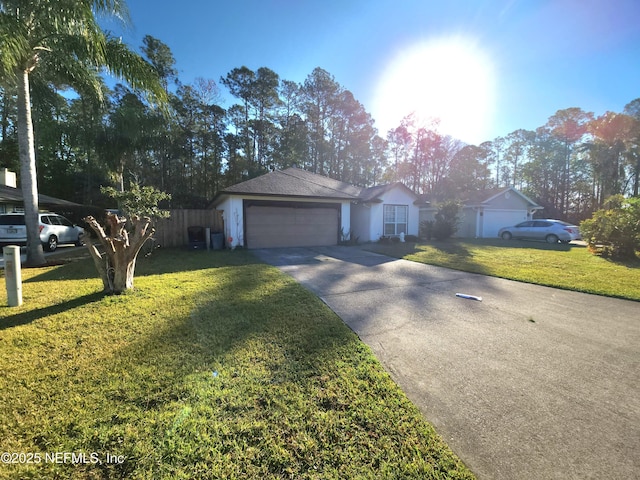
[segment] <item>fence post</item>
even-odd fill
[[[6,286],[8,302],[9,307],[19,306],[22,305],[22,291],[21,268],[20,247],[16,246],[5,246],[3,250],[4,263]]]

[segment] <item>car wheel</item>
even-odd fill
[[[78,238],[75,243],[75,246],[80,247],[78,246],[83,246],[83,243],[80,237],[80,236],[79,234]]]
[[[501,236],[502,239],[507,241],[512,239],[512,234],[509,232],[503,232]]]
[[[558,243],[559,238],[555,235],[553,234],[547,235],[546,242],[550,244],[554,244]]]
[[[47,251],[52,252],[56,250],[57,249],[58,241],[57,237],[55,235],[51,235],[49,238],[45,248],[46,248]]]

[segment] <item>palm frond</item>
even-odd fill
[[[168,99],[166,90],[163,87],[159,77],[153,66],[144,59],[138,54],[129,49],[128,46],[117,39],[111,37],[107,39],[106,48],[106,59],[104,67],[108,74],[125,81],[134,89],[144,94],[149,102],[162,108],[167,104]]]
[[[104,101],[104,82],[100,74],[99,68],[95,64],[89,63],[85,60],[58,50],[54,50],[46,55],[40,68],[36,69],[32,75],[40,77],[43,82],[45,81],[54,85],[59,89],[71,88],[84,97],[88,96],[100,102]]]
[[[16,18],[3,12],[0,12],[0,78],[4,78],[15,75],[15,71],[29,53],[30,48],[25,25]]]
[[[125,2],[120,0],[94,0],[90,2],[96,14],[102,16],[109,16],[117,19],[124,25],[129,25],[131,22],[129,11]]]

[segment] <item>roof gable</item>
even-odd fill
[[[512,204],[515,198],[524,207],[532,209],[543,209],[540,205],[513,187],[502,187],[467,192],[456,199],[461,202],[464,207],[495,207],[501,203],[508,203]],[[419,198],[423,209],[436,209],[437,200],[429,197],[428,195],[420,195]],[[512,209],[512,206],[507,207]]]
[[[468,199],[465,202],[466,205],[484,205],[495,202],[498,199],[504,196],[507,201],[510,195],[514,195],[529,206],[535,208],[540,206],[535,202],[519,191],[512,187],[507,188],[498,188],[483,190],[472,192]]]
[[[418,196],[401,182],[395,182],[395,183],[379,185],[362,189],[359,195],[359,199],[364,202],[382,202],[384,194],[395,189],[400,189],[408,193],[416,200],[418,200]]]

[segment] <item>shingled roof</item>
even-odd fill
[[[510,191],[519,196],[528,203],[533,206],[537,206],[539,205],[521,192],[512,187],[500,187],[498,188],[494,188],[469,192],[462,199],[466,205],[481,205],[490,201],[499,195],[505,192]]]
[[[23,203],[23,195],[21,189],[3,185],[0,185],[0,202],[4,202]],[[56,207],[76,207],[80,204],[41,194],[38,194],[38,204],[47,208]]]
[[[277,170],[229,187],[222,191],[221,194],[235,194],[304,197],[353,200],[357,199],[361,189],[350,184],[292,167],[281,171]]]
[[[220,192],[213,201],[212,205],[217,205],[226,195],[246,195],[290,197],[294,198],[299,197],[322,199],[345,200],[365,202],[380,202],[380,196],[393,188],[400,187],[410,192],[410,190],[400,182],[365,188],[359,187],[340,181],[297,168],[293,167],[281,171],[277,170],[229,187]]]
[[[400,182],[395,182],[395,183],[379,185],[362,189],[359,195],[359,199],[363,202],[378,202],[383,201],[379,198],[386,192],[395,188],[399,188],[404,189],[414,195],[410,189]],[[415,198],[418,198],[417,194]]]

